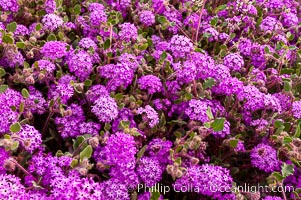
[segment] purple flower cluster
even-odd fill
[[[275,170],[279,170],[280,164],[279,160],[277,158],[277,151],[270,146],[265,144],[260,144],[258,145],[252,149],[252,151],[250,155],[252,164],[255,167],[266,172],[271,172]]]
[[[208,199],[228,200],[245,199],[297,199],[298,193],[283,193],[234,191],[241,183],[301,187],[299,162],[301,158],[300,121],[301,117],[300,82],[300,42],[301,2],[296,0],[240,0],[218,1],[182,0],[175,1],[157,0],[133,1],[129,0],[77,1],[47,0],[43,1],[0,0],[0,182],[0,199],[17,199],[24,200],[35,199],[122,200],[139,199]],[[153,191],[157,185],[175,187],[169,191]]]

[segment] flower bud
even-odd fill
[[[3,168],[4,167],[7,171],[12,172],[14,172],[16,168],[16,167],[15,163],[10,160],[11,159],[6,159],[4,162]]]
[[[102,162],[97,162],[96,167],[98,170],[103,171],[107,168],[106,167]]]
[[[192,165],[197,165],[199,163],[199,159],[198,159],[194,157],[190,159],[192,160],[191,161]]]
[[[25,83],[29,85],[33,85],[35,82],[34,78],[32,77],[34,76],[30,76],[25,79]]]
[[[96,137],[91,137],[93,138],[89,139],[89,144],[94,148],[96,148],[99,144],[99,139]]]
[[[78,170],[79,172],[82,176],[86,176],[88,172],[89,171],[85,168],[81,168]]]

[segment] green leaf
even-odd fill
[[[162,62],[167,58],[167,54],[164,50],[160,56],[160,61]]]
[[[290,74],[294,73],[295,70],[294,69],[284,68],[283,68],[280,73],[281,75],[284,74]]]
[[[14,151],[18,149],[19,145],[19,141],[14,141],[13,144],[10,149],[12,150],[10,151]]]
[[[130,126],[130,121],[121,120],[118,126],[121,130],[122,129],[129,128]]]
[[[181,125],[186,125],[187,123],[187,122],[180,120],[172,120],[168,122],[167,123],[167,124],[172,125],[178,125],[176,124]]]
[[[5,134],[4,137],[4,139],[11,139],[11,136],[9,134]]]
[[[150,200],[159,200],[160,196],[160,192],[153,188],[152,187],[151,192],[152,190]]]
[[[73,159],[70,165],[73,169],[74,168],[78,165],[78,159]]]
[[[269,47],[265,46],[264,51],[267,55],[268,53],[269,55],[270,51]]]
[[[6,30],[9,32],[15,32],[15,31],[17,27],[17,23],[15,22],[13,22],[11,23],[6,26]]]
[[[47,41],[56,41],[57,39],[55,35],[51,33],[52,34],[49,34],[48,38],[47,36]]]
[[[147,49],[148,47],[148,43],[146,43],[144,44],[139,46],[139,50],[143,50],[142,51]]]
[[[24,102],[21,102],[19,108],[20,113],[22,113],[24,110]]]
[[[275,128],[278,128],[282,126],[283,124],[283,122],[279,120],[276,120],[274,123]]]
[[[117,100],[122,100],[123,96],[123,94],[122,93],[118,93],[113,97]]]
[[[181,132],[177,131],[175,133],[174,131],[174,135],[177,137],[175,138],[181,138],[182,136]]]
[[[289,137],[284,137],[283,142],[284,144],[288,144],[292,142],[293,141],[291,137],[287,136]]]
[[[190,93],[186,93],[185,95],[185,99],[188,101],[190,101],[193,97],[194,96]]]
[[[231,140],[229,141],[229,145],[233,148],[236,148],[238,143],[238,140],[236,139]]]
[[[207,115],[210,120],[214,119],[214,117],[212,113],[211,108],[212,107],[208,106],[206,112]]]
[[[273,176],[280,182],[285,178],[286,177],[284,177],[278,172],[273,172],[272,175]]]
[[[137,154],[137,157],[138,159],[142,157],[144,154],[147,148],[147,145],[144,145]]]
[[[92,80],[88,79],[86,81],[85,79],[84,85],[89,87],[90,86],[92,85]]]
[[[35,29],[37,30],[35,31],[40,31],[42,28],[42,24],[41,23],[37,23]]]
[[[168,21],[166,17],[164,16],[159,16],[158,19],[159,23],[164,24],[168,23]]]
[[[109,131],[111,129],[111,125],[109,123],[105,123],[104,129],[105,131]]]
[[[91,145],[88,145],[80,154],[80,160],[84,160],[82,159],[87,158],[89,159],[91,157],[93,150]]]
[[[213,78],[209,78],[205,80],[203,84],[203,88],[206,89],[210,88],[215,85],[215,80]]]
[[[4,69],[2,68],[0,68],[0,78],[4,76],[6,73]]]
[[[210,23],[213,27],[214,26],[218,23],[218,17],[213,17],[215,18],[211,19]]]
[[[294,137],[299,138],[300,136],[301,131],[300,126],[301,126],[301,122],[299,122],[296,128],[296,130],[294,136]]]
[[[291,81],[284,81],[284,90],[288,92],[291,91],[292,87],[292,85]]]
[[[276,130],[275,135],[278,135],[284,130],[285,126],[283,125],[282,125]]]
[[[215,132],[220,131],[221,131],[225,128],[224,127],[225,118],[217,118],[213,121],[212,126],[212,127]]]
[[[175,162],[179,164],[180,167],[182,162],[181,158],[182,157],[177,157],[175,161]]]
[[[227,5],[226,4],[222,5],[221,5],[216,8],[216,12],[217,11],[225,10],[227,7]]]
[[[24,42],[16,42],[16,46],[21,49],[24,49],[26,45],[25,44]]]
[[[81,6],[78,4],[76,4],[73,9],[73,13],[76,15],[79,15],[81,12]]]
[[[11,125],[10,126],[10,130],[12,133],[16,133],[20,131],[21,130],[21,126],[19,122],[18,122],[16,123],[15,123]]]
[[[4,35],[2,39],[3,42],[9,44],[14,44],[14,40],[12,36],[10,35]]]
[[[108,39],[104,42],[103,47],[104,45],[104,50],[108,49],[109,48],[111,43],[110,39]]]
[[[27,89],[25,88],[23,88],[21,92],[23,97],[26,98],[28,98],[30,95]]]
[[[281,172],[284,177],[286,177],[293,174],[294,172],[294,165],[292,164],[288,164],[284,163],[282,166]]]

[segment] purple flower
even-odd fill
[[[38,62],[37,60],[38,66],[38,67],[41,71],[45,70],[47,72],[51,74],[52,73],[53,73],[56,68],[56,66],[51,62],[47,60],[39,60]],[[31,66],[34,67],[34,66],[35,65]]]
[[[106,122],[108,123],[117,118],[118,114],[118,108],[117,104],[114,99],[109,96],[100,96],[94,103],[94,104],[91,111],[97,116],[100,122]]]
[[[79,125],[85,121],[85,118],[83,110],[80,105],[75,104],[71,104],[66,110],[71,113],[65,116],[55,118],[55,124],[57,125],[59,133],[60,133],[63,138],[74,137],[81,135],[80,128],[80,126]]]
[[[290,13],[285,13],[283,16],[283,23],[284,27],[289,28],[297,25],[299,21],[297,16],[296,15],[296,14],[289,12]]]
[[[146,104],[145,108],[139,107],[137,111],[138,114],[144,114],[145,112],[145,120],[149,122],[149,126],[152,128],[158,124],[159,122],[159,118],[158,114],[151,106],[147,105]]]
[[[172,146],[172,142],[171,142],[167,140],[163,140],[160,138],[156,138],[149,142],[147,149],[148,155],[149,153],[150,157],[155,158],[158,160],[163,167],[163,168],[167,167],[165,166],[170,163],[169,157],[170,153],[170,150]]]
[[[42,136],[40,132],[38,131],[32,126],[25,124],[27,125],[22,126],[21,131],[17,133],[16,132],[15,137],[19,137],[21,142],[20,142],[25,149],[31,153],[32,153],[36,150],[41,149],[43,149],[42,144]]]
[[[171,38],[170,43],[170,49],[174,57],[183,58],[190,53],[193,49],[193,44],[190,40],[190,39],[184,36],[180,35],[175,35]]]
[[[82,38],[79,42],[80,43],[78,43],[80,47],[86,49],[84,50],[89,50],[91,48],[94,50],[98,49],[97,45],[91,38],[87,37],[86,38]]]
[[[67,62],[70,72],[72,72],[82,81],[83,81],[88,78],[91,72],[93,67],[92,60],[91,56],[86,52],[82,50],[79,50],[79,51],[71,53],[72,54],[68,56],[67,61]]]
[[[4,11],[18,12],[19,8],[19,5],[17,0],[0,0],[0,6],[3,10]]]
[[[140,18],[140,22],[147,26],[150,26],[154,24],[155,22],[155,14],[154,16],[153,12],[149,11],[142,11],[139,16]]]
[[[153,75],[145,75],[138,79],[137,83],[138,83],[140,89],[145,90],[147,90],[149,94],[153,94],[161,91],[163,87],[160,79],[157,77]]]
[[[43,55],[45,57],[53,60],[64,57],[67,53],[67,44],[65,42],[57,41],[48,41],[50,42],[46,42],[42,48],[41,52]]]
[[[49,14],[53,14],[55,12],[56,8],[56,1],[54,0],[46,0],[45,5],[45,11]]]
[[[235,53],[231,53],[224,57],[224,65],[226,66],[231,70],[236,71],[240,71],[241,69],[244,65],[244,61],[243,59],[239,54]]]
[[[43,23],[43,29],[46,30],[54,31],[63,25],[63,19],[58,16],[54,14],[46,14],[43,18],[41,22]]]
[[[175,70],[177,74],[177,78],[178,82],[183,84],[187,84],[191,82],[196,79],[197,71],[195,64],[193,62],[185,61],[183,64],[179,63],[174,63],[173,65]]]
[[[180,190],[181,187],[189,187],[192,189],[194,188],[198,193],[211,197],[215,199],[221,196],[222,195],[219,189],[223,187],[223,191],[230,191],[231,189],[233,180],[228,169],[219,166],[215,166],[207,164],[204,164],[200,166],[193,166],[188,168],[187,171],[181,178],[177,179],[174,185],[175,189]]]
[[[121,28],[121,29],[119,33],[119,35],[118,33],[120,39],[126,41],[126,42],[130,42],[131,40],[135,41],[136,40],[138,36],[138,32],[136,26],[133,24],[127,22],[125,23],[124,23],[118,26]]]
[[[94,103],[99,97],[104,96],[109,96],[109,93],[105,87],[106,86],[100,85],[94,85],[89,88],[89,89],[86,93],[87,97],[89,98],[92,103]]]
[[[266,172],[271,172],[277,170],[279,170],[281,162],[277,159],[277,151],[268,145],[264,144],[261,143],[252,149],[250,156],[252,165],[257,168]]]
[[[262,200],[282,200],[282,198],[277,196],[267,196]]]
[[[94,136],[100,135],[99,134],[100,128],[101,128],[100,124],[93,122],[84,122],[79,125],[80,129],[79,130],[82,135],[86,134],[90,134]]]
[[[260,27],[260,29],[264,32],[270,33],[274,31],[276,31],[276,32],[280,30],[281,28],[282,30],[282,24],[276,19],[272,17],[268,16],[267,17],[263,19],[259,27]]]
[[[94,11],[90,13],[90,21],[93,26],[99,26],[102,24],[100,23],[107,22],[107,17],[106,13],[102,10],[97,10],[99,11]]]
[[[160,166],[159,161],[153,158],[146,157],[142,157],[139,162],[139,166],[137,167],[137,171],[139,176],[146,186],[151,187],[153,186],[162,179],[162,175],[163,171],[161,167]]]
[[[299,100],[300,101],[296,101],[292,103],[292,108],[293,116],[296,118],[301,118],[301,101]]]
[[[10,174],[0,174],[0,188],[1,198],[4,199],[28,199],[28,197],[26,193],[25,188],[22,184],[20,178]]]

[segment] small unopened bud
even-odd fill
[[[174,170],[174,166],[172,165],[167,165],[166,170],[168,174],[172,174]]]
[[[32,59],[34,57],[34,53],[31,51],[30,51],[26,53],[26,57],[29,59]]]
[[[139,75],[140,74],[141,75],[142,74],[144,70],[140,67],[139,67],[137,71]]]
[[[192,165],[197,165],[199,163],[199,159],[193,157],[192,159],[191,157],[191,161]]]
[[[41,80],[43,80],[45,78],[45,74],[41,73],[38,75],[38,79]]]
[[[99,144],[99,139],[96,137],[91,137],[93,138],[89,139],[89,144],[94,148],[96,148]]]
[[[30,37],[29,40],[31,43],[36,43],[37,39],[34,37]]]
[[[28,138],[24,140],[24,146],[25,148],[29,148],[31,144],[31,139]]]
[[[7,171],[12,172],[14,172],[16,168],[16,167],[15,163],[10,160],[11,159],[6,159],[4,162],[3,168],[4,167]]]
[[[81,175],[86,176],[88,172],[89,171],[85,168],[81,168],[78,170]]]
[[[72,110],[69,109],[69,110],[64,111],[63,113],[63,117],[67,117],[72,115]]]
[[[268,91],[266,87],[260,87],[259,90],[264,93],[267,93]]]
[[[257,81],[258,86],[263,87],[261,86],[265,86],[265,81],[260,79],[260,80]]]
[[[96,167],[98,170],[103,171],[107,168],[106,167],[102,162],[97,162]]]
[[[35,82],[34,78],[32,77],[34,76],[30,76],[26,78],[25,81],[26,84],[33,85]]]
[[[32,119],[33,117],[33,115],[31,111],[28,111],[24,113],[24,117],[28,119]]]
[[[180,178],[183,174],[181,170],[177,170],[176,174],[175,175],[176,178]]]

